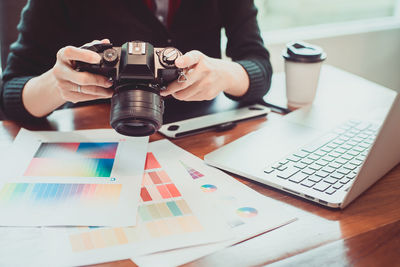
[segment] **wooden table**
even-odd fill
[[[324,266],[330,264],[342,266],[400,266],[400,164],[362,195],[343,211],[326,208],[255,182],[239,177],[234,178],[265,195],[294,207],[294,214],[300,219],[280,229],[257,237],[202,258],[186,265],[189,266],[258,266],[272,263],[284,265]],[[81,129],[109,128],[109,106],[105,104],[95,105],[54,112],[45,123],[38,125],[21,125],[32,130],[52,130],[65,131]],[[266,125],[270,119],[277,119],[280,115],[271,113],[268,117],[240,123],[236,128],[225,132],[208,132],[185,138],[170,141],[201,158],[206,154],[248,133]],[[10,121],[2,121],[0,125],[0,142],[6,143],[11,142],[22,126]],[[371,86],[379,90],[384,90],[373,84],[359,80],[359,88],[371,94],[362,96],[364,100],[371,98],[375,101],[387,101],[386,95],[382,99],[374,97],[367,87]],[[327,92],[316,97],[316,102],[332,101],[328,87],[328,80],[322,76],[321,85],[327,88],[320,92]],[[130,259],[111,263],[100,264],[97,266],[136,266]],[[149,138],[153,141],[165,138],[158,133]],[[327,69],[335,75],[346,75],[334,69]],[[355,93],[360,93],[354,88]]]

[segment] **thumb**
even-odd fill
[[[176,67],[181,68],[186,68],[197,64],[204,56],[204,54],[199,51],[195,50],[193,50],[186,53],[186,54],[178,58],[175,62]]]

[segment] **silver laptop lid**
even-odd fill
[[[349,190],[341,206],[341,209],[345,207],[363,192],[367,190],[372,185],[383,176],[400,162],[400,96],[398,93],[388,113],[370,150],[352,186]]]

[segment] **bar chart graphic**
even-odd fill
[[[113,166],[118,145],[118,143],[116,142],[100,143],[42,143],[36,152],[24,174],[24,176],[28,176],[47,177],[51,176],[62,177],[110,177]]]
[[[192,168],[181,161],[180,162],[182,165],[193,179],[197,179],[203,177],[204,175],[198,171]]]

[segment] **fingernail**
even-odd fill
[[[166,92],[160,92],[160,95],[163,96],[167,96],[169,94]]]
[[[107,87],[107,88],[112,86],[114,84],[112,82],[108,81],[105,82],[105,87]]]

